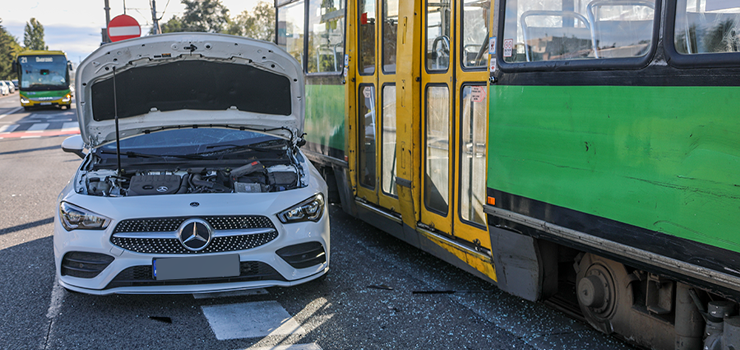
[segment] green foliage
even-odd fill
[[[44,41],[44,28],[39,21],[32,17],[29,22],[26,23],[24,34],[24,45],[26,49],[31,50],[44,50],[48,49]]]
[[[245,11],[233,18],[229,17],[229,10],[218,0],[181,0],[186,9],[182,16],[175,16],[166,22],[160,24],[162,33],[181,32],[215,32],[248,37],[263,40],[274,41],[275,29],[275,11],[272,3],[261,2],[251,11]]]
[[[182,0],[181,2],[186,6],[185,11],[181,17],[176,16],[161,26],[161,33],[180,32],[206,32],[219,33],[224,32],[230,20],[228,13],[230,11],[218,0]]]
[[[17,77],[16,73],[12,71],[12,63],[17,53],[23,50],[16,38],[11,35],[0,24],[0,80],[9,80],[16,79]]]
[[[227,28],[226,34],[239,35],[260,40],[273,41],[275,33],[275,8],[270,4],[260,1],[250,13],[247,9],[232,19]]]

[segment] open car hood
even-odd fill
[[[204,33],[173,33],[126,40],[102,46],[90,55],[79,65],[76,75],[76,104],[81,135],[87,146],[92,147],[116,140],[115,116],[119,121],[120,138],[170,128],[213,127],[242,128],[265,132],[298,142],[303,132],[304,114],[304,78],[299,62],[273,43],[228,35]]]

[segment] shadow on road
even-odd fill
[[[3,235],[31,228],[38,226],[49,224],[53,222],[53,217],[51,217],[40,220],[11,227],[2,229],[0,229],[0,235]]]
[[[5,155],[16,154],[33,152],[38,151],[51,150],[56,149],[60,149],[60,146],[55,145],[53,146],[44,147],[36,148],[19,150],[4,152],[0,152],[0,155]]]

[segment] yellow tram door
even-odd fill
[[[357,0],[357,70],[356,74],[357,102],[357,183],[357,197],[395,212],[400,212],[395,182],[397,173],[396,144],[396,41],[398,22],[398,0]]]
[[[488,105],[487,91],[489,52],[489,25],[491,9],[491,1],[459,1],[457,5],[457,30],[455,34],[458,50],[455,77],[455,101],[454,105],[455,125],[455,163],[453,167],[456,176],[454,228],[455,236],[486,249],[491,249],[490,238],[487,229],[486,216],[483,210],[486,200],[487,109]]]
[[[452,235],[475,245],[490,249],[490,241],[482,209],[485,199],[486,90],[488,49],[486,40],[488,36],[484,19],[490,4],[484,1],[467,1],[440,0],[425,2],[422,26],[421,113],[422,124],[421,224],[437,231]]]

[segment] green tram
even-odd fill
[[[306,74],[306,153],[328,179],[333,199],[347,212],[510,293],[532,301],[549,300],[578,311],[595,328],[637,344],[658,349],[731,349],[740,346],[740,232],[740,13],[740,3],[734,0],[408,0],[277,0],[277,43],[303,63]]]

